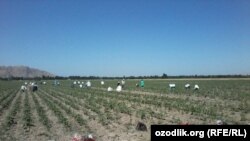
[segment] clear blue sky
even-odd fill
[[[220,74],[250,74],[250,0],[66,0],[0,0],[0,65],[24,65],[45,70],[55,74],[64,76],[73,75],[125,76],[132,75],[161,75],[165,73],[169,75]]]

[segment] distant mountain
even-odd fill
[[[15,77],[19,77],[30,78],[46,76],[46,77],[48,76],[52,77],[55,76],[55,75],[45,71],[33,68],[32,68],[25,66],[0,66],[0,77],[2,78]]]

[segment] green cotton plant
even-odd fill
[[[147,112],[144,110],[141,109],[136,112],[137,117],[138,117],[143,120],[146,119],[147,119]]]
[[[80,114],[73,114],[74,117],[77,122],[80,126],[86,125],[87,122],[85,122],[87,121],[83,119]]]
[[[33,122],[34,122],[32,118],[31,108],[30,105],[28,96],[28,92],[27,94],[26,92],[24,102],[23,118],[23,124],[24,130],[25,128],[28,132],[30,128],[32,125],[33,127]]]
[[[130,115],[132,114],[132,112],[130,108],[125,105],[127,104],[123,103],[120,103],[118,104],[119,110],[122,114],[123,113]]]
[[[67,100],[66,95],[62,95],[57,93],[53,91],[50,92],[53,92],[49,94],[52,94],[50,95],[58,99],[63,102],[67,105],[69,105],[73,108],[77,110],[79,110],[79,105],[77,105],[73,102],[76,102],[71,100],[72,99],[68,99]]]

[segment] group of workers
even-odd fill
[[[142,87],[143,89],[145,84],[143,79],[141,79],[137,84],[136,82],[136,87],[139,87],[140,85],[141,89]],[[123,89],[125,86],[125,81],[124,78],[121,82],[119,81],[118,80],[117,86],[121,86]]]

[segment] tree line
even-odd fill
[[[168,75],[164,73],[162,75],[158,75],[142,76],[118,76],[114,77],[104,76],[67,76],[68,77],[62,76],[58,76],[52,77],[48,76],[36,77],[32,78],[18,77],[11,77],[11,76],[7,78],[0,78],[2,80],[52,80],[56,79],[58,80],[73,79],[71,80],[80,79],[90,79],[88,80],[95,79],[176,79],[193,78],[250,78],[250,75],[243,75],[239,74],[235,75],[175,75],[177,76],[172,75]]]

